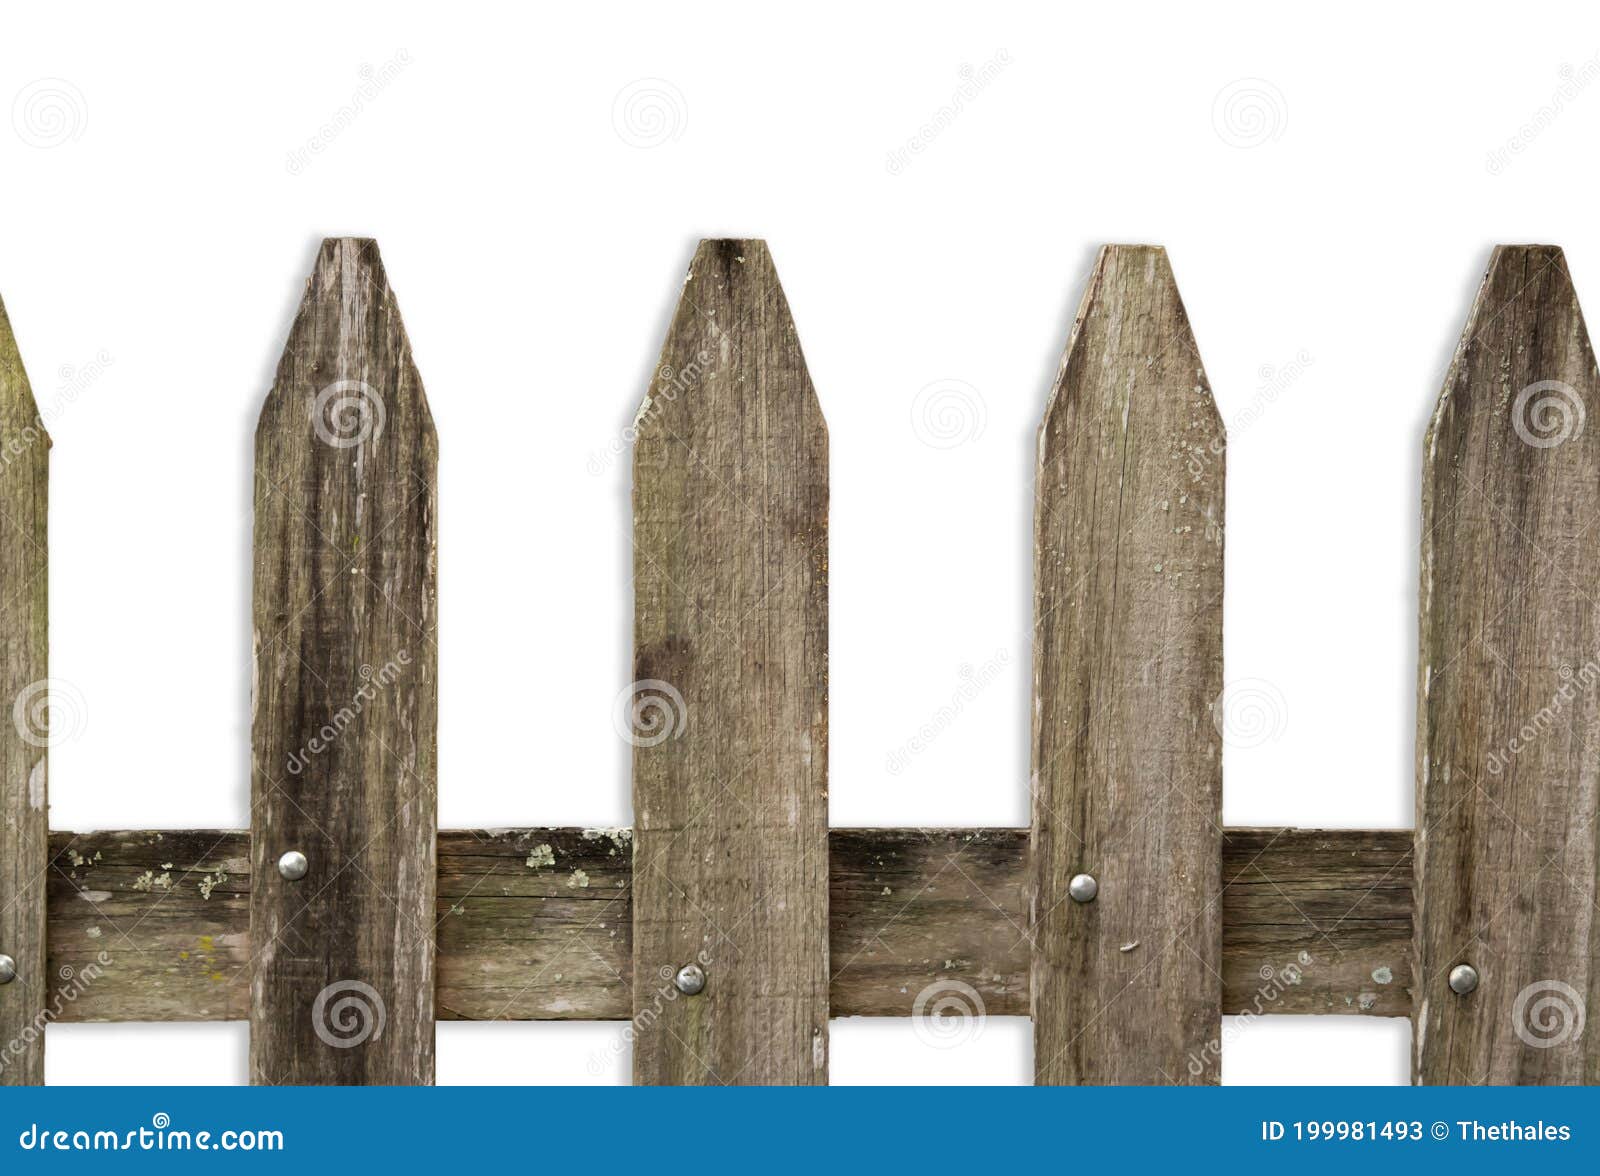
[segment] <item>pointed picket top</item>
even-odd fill
[[[1600,375],[1562,250],[1552,245],[1496,247],[1445,381],[1428,434],[1424,459],[1417,757],[1415,1075],[1423,1084],[1592,1083],[1600,1079],[1600,1035],[1582,1025],[1600,993],[1600,938],[1595,905],[1597,788],[1600,778],[1593,751],[1600,733],[1600,494]],[[1478,986],[1467,993],[1451,988],[1452,970],[1473,968]]]
[[[437,679],[436,668],[436,440],[421,381],[375,243],[357,238],[323,242],[257,429],[254,565],[255,712],[252,744],[251,1077],[256,1083],[416,1084],[433,1079]],[[280,857],[303,853],[308,867],[299,880],[279,872]]]
[[[767,246],[760,240],[703,241],[695,256],[654,377],[637,417],[634,469],[635,680],[621,701],[622,732],[634,746],[634,1079],[645,1084],[818,1084],[827,1082],[828,1007],[827,601],[828,457],[826,429]],[[673,977],[686,964],[704,972],[704,992],[683,996]]]
[[[1222,559],[1225,438],[1165,252],[1158,247],[1112,245],[1101,250],[1079,309],[1039,434],[1036,528],[1033,743],[1033,999],[1036,1079],[1040,1084],[1216,1082],[1219,1071],[1220,992],[1221,726],[1212,713],[1222,691]],[[1074,900],[1073,878],[1091,875],[1099,886],[1093,901]]]
[[[24,430],[24,440],[29,442],[34,435],[42,438],[48,447],[51,442],[28,379],[4,301],[0,298],[0,423],[10,435]]]
[[[1054,384],[1050,392],[1039,431],[1042,447],[1058,414],[1072,411],[1072,404],[1097,385],[1085,385],[1082,366],[1096,357],[1111,358],[1101,339],[1085,336],[1085,325],[1095,314],[1108,316],[1102,331],[1111,340],[1127,329],[1140,330],[1137,317],[1153,316],[1143,328],[1157,349],[1146,359],[1165,362],[1162,370],[1173,376],[1171,384],[1152,378],[1141,383],[1141,388],[1148,396],[1194,393],[1186,398],[1193,419],[1202,419],[1208,439],[1225,437],[1225,424],[1212,399],[1165,247],[1153,245],[1109,244],[1099,250],[1076,315]],[[1187,362],[1192,366],[1193,381],[1178,380]],[[1182,358],[1174,364],[1169,349]],[[1097,356],[1087,354],[1092,345]]]
[[[733,393],[805,405],[805,415],[825,430],[821,410],[797,341],[794,323],[766,241],[759,239],[704,239],[699,243],[685,279],[660,362],[636,414],[635,429],[639,436],[669,429],[678,415],[692,410],[672,407],[677,401]],[[763,340],[785,341],[792,367],[779,378],[765,378]]]
[[[336,448],[347,449],[378,443],[392,413],[417,417],[419,431],[433,434],[432,417],[396,301],[376,241],[368,238],[327,238],[321,244],[280,363],[278,375],[264,402],[263,416],[276,402],[289,402],[294,412],[305,402],[305,418],[317,438]],[[321,354],[329,384],[316,387],[282,377],[307,354]],[[366,391],[359,386],[370,374],[384,372],[387,386]]]

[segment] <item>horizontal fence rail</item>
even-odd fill
[[[629,829],[537,829],[439,833],[436,1009],[440,1020],[628,1020],[631,1016],[633,861]],[[249,834],[242,831],[54,832],[49,907],[52,975],[66,968],[94,978],[63,1011],[63,1021],[222,1021],[247,1019],[251,946]],[[912,1017],[940,995],[966,998],[970,1014],[1029,1015],[1028,830],[990,829],[833,829],[829,835],[832,1015]],[[1222,1006],[1225,1013],[1409,1016],[1412,924],[1411,834],[1407,831],[1231,829],[1223,837]],[[651,995],[668,982],[652,974]]]
[[[336,238],[320,249],[256,433],[251,829],[47,833],[47,438],[4,310],[0,308],[0,441],[12,472],[0,484],[0,659],[15,721],[0,725],[0,1084],[41,1083],[47,1026],[72,1021],[249,1021],[252,1082],[430,1084],[438,1020],[631,1020],[637,1082],[825,1084],[830,1017],[1032,1017],[1037,1082],[1207,1084],[1219,1080],[1223,1015],[1324,1014],[1411,1018],[1416,1081],[1550,1083],[1600,1080],[1600,1035],[1582,1029],[1599,987],[1600,780],[1590,748],[1600,733],[1600,435],[1584,426],[1600,405],[1600,376],[1562,251],[1546,245],[1497,248],[1438,401],[1423,460],[1416,832],[1223,828],[1221,732],[1225,434],[1166,252],[1153,246],[1106,246],[1096,258],[1040,425],[1037,456],[1029,829],[830,829],[828,818],[828,434],[791,311],[764,241],[708,240],[698,248],[634,429],[634,539],[633,828],[437,830],[437,437],[397,304],[373,241]]]

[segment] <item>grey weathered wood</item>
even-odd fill
[[[1210,712],[1222,689],[1223,431],[1165,253],[1149,246],[1106,246],[1093,269],[1040,430],[1036,520],[1033,777],[1035,1076],[1039,1084],[1216,1082],[1220,1068],[1204,1047],[1219,1035],[1221,939],[1221,742]],[[1099,897],[1086,905],[1068,899],[1067,882],[1080,871],[1098,878]]]
[[[631,1015],[633,854],[631,830],[556,828],[479,833],[442,831],[439,842],[438,944],[438,1015],[441,1020],[625,1020]]]
[[[62,1021],[205,1021],[248,1020],[252,960],[250,926],[251,874],[249,834],[241,830],[52,832],[49,883],[49,968],[53,975],[70,968],[74,976],[92,977],[80,995],[62,1010]]]
[[[1424,467],[1417,762],[1417,1001],[1413,1039],[1416,1079],[1425,1084],[1593,1083],[1600,1079],[1600,1034],[1580,1024],[1600,993],[1600,937],[1596,923],[1600,700],[1600,529],[1600,377],[1563,254],[1551,245],[1497,247],[1449,371],[1428,435]],[[1450,991],[1447,975],[1460,962],[1477,968],[1481,984],[1467,997]]]
[[[46,962],[47,764],[47,509],[49,440],[39,415],[5,308],[0,304],[0,701],[11,714],[0,720],[0,952],[16,959],[16,979],[0,988],[0,1085],[42,1084],[44,1078],[44,1033],[40,1019],[54,1003]]]
[[[637,423],[634,469],[635,624],[634,795],[635,820],[634,997],[637,1010],[659,1005],[664,973],[699,959],[709,977],[703,994],[666,1001],[659,1016],[637,1026],[634,1080],[654,1084],[818,1084],[827,1082],[828,987],[827,620],[828,451],[826,431],[782,289],[764,241],[711,240],[699,246]]]
[[[631,1015],[632,864],[625,830],[535,829],[439,832],[437,1016],[441,1020],[627,1020]],[[248,833],[234,831],[52,833],[49,966],[86,973],[105,950],[115,959],[60,1015],[62,1021],[240,1021],[248,1016],[250,862]],[[831,1004],[833,1016],[910,1016],[923,989],[954,980],[974,988],[990,1016],[1028,1016],[1027,829],[833,829],[830,835]],[[1226,1012],[1303,1013],[1408,1016],[1412,941],[1410,831],[1229,829],[1224,840],[1223,1006]],[[1264,966],[1281,972],[1304,952],[1313,955],[1297,983],[1264,1000]]]
[[[434,1074],[434,946],[436,791],[436,441],[433,424],[397,307],[374,241],[337,238],[323,243],[257,429],[254,568],[255,718],[253,726],[251,1080],[264,1083],[414,1084],[431,1082]],[[274,863],[288,849],[306,853],[311,871],[297,883],[280,878]]]
[[[1222,1011],[1225,1015],[1280,1013],[1407,1017],[1411,1011],[1412,864],[1410,831],[1227,829],[1223,832]]]

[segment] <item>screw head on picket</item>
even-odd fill
[[[1459,964],[1450,971],[1448,978],[1448,984],[1452,991],[1461,995],[1469,994],[1477,988],[1479,983],[1479,975],[1474,967],[1467,964]]]
[[[1070,881],[1068,889],[1069,894],[1073,901],[1081,904],[1091,902],[1096,898],[1098,891],[1098,882],[1091,874],[1081,873],[1074,876]]]
[[[290,881],[297,881],[305,877],[309,867],[308,860],[302,852],[292,850],[284,853],[278,860],[278,870],[282,877]]]
[[[17,973],[16,960],[8,954],[0,954],[0,984],[7,984],[15,979]]]
[[[703,991],[706,983],[706,976],[702,968],[695,964],[688,964],[679,969],[674,979],[675,986],[683,994],[693,996]]]

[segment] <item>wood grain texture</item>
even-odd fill
[[[441,832],[439,842],[437,1009],[440,1020],[626,1020],[632,1013],[632,830],[556,828],[486,832]]]
[[[1408,1017],[1411,1011],[1412,864],[1410,831],[1226,829],[1223,838],[1222,961],[1224,1015],[1298,1013]]]
[[[1219,1035],[1221,942],[1221,741],[1211,711],[1222,689],[1223,430],[1164,250],[1145,246],[1106,246],[1094,266],[1040,429],[1037,495],[1032,766],[1035,1077],[1038,1084],[1216,1082],[1220,1069],[1204,1048]],[[1098,878],[1099,898],[1083,905],[1068,899],[1068,881],[1082,871]],[[1193,1074],[1188,1060],[1203,1053],[1207,1061]]]
[[[375,242],[341,238],[323,243],[257,429],[254,601],[256,683],[253,733],[251,1071],[255,1083],[415,1084],[432,1082],[434,1067],[434,948],[436,793],[436,437],[420,379]],[[289,849],[305,853],[311,870],[300,882],[280,878],[274,863]]]
[[[1600,719],[1600,569],[1594,554],[1600,536],[1600,377],[1564,257],[1551,245],[1497,247],[1449,371],[1428,435],[1424,464],[1417,759],[1417,960],[1419,992],[1413,1037],[1416,1079],[1425,1084],[1593,1083],[1600,1079],[1600,1034],[1580,1032],[1584,1009],[1594,1013],[1600,985],[1600,942],[1595,918]],[[1447,973],[1460,962],[1478,969],[1479,989],[1463,997],[1448,988]]]
[[[764,241],[715,240],[700,243],[656,371],[638,416],[634,468],[635,638],[634,802],[636,834],[634,937],[635,1009],[655,1008],[665,974],[698,959],[709,977],[701,995],[668,1002],[635,1037],[634,1077],[641,1084],[822,1084],[827,1082],[828,983],[827,614],[828,451],[826,430],[782,289]]]
[[[47,517],[49,440],[37,409],[7,313],[0,304],[0,697],[12,721],[0,721],[0,952],[16,960],[16,979],[0,987],[0,1085],[37,1085],[44,1081],[44,1034],[40,1019],[54,1005],[54,986],[46,969],[47,751],[49,736],[47,681]]]
[[[250,925],[251,873],[249,834],[240,830],[52,832],[49,883],[49,970],[56,976],[69,968],[83,990],[62,1010],[62,1021],[205,1021],[248,1020],[252,961]]]
[[[441,1020],[627,1020],[632,1013],[631,864],[626,830],[533,828],[439,833],[437,1016]],[[249,1014],[249,834],[238,831],[53,833],[49,899],[50,970],[93,971],[102,950],[113,957],[60,1013],[61,1021],[241,1021]],[[1027,829],[834,829],[831,834],[832,1015],[909,1017],[923,991],[968,984],[991,1016],[1028,1016],[1029,942],[1026,933]],[[1411,938],[1410,831],[1232,830],[1224,839],[1223,1007],[1230,1013],[1409,1016]],[[1282,973],[1304,950],[1314,955],[1301,980],[1264,999],[1263,965]],[[1386,967],[1392,974],[1387,985],[1372,976]]]

